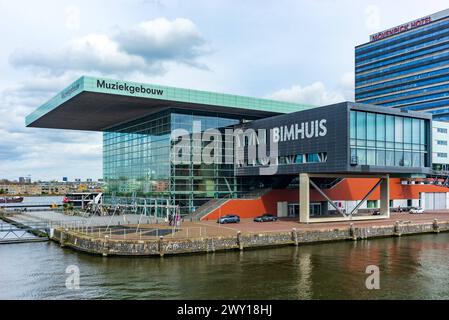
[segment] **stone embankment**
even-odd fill
[[[57,228],[51,231],[51,239],[59,243],[63,247],[67,247],[86,252],[106,256],[114,255],[121,256],[159,256],[180,254],[203,253],[230,250],[243,250],[276,246],[298,245],[310,243],[365,239],[384,237],[396,237],[406,235],[429,233],[435,233],[449,231],[449,221],[439,221],[435,219],[433,222],[397,222],[393,225],[385,226],[357,226],[353,224],[332,229],[304,230],[293,229],[288,232],[239,233],[234,236],[203,237],[180,239],[165,237],[155,238],[151,240],[111,239],[106,236],[102,238],[98,237],[93,237],[80,233],[75,230],[69,230],[61,228]]]

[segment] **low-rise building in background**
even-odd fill
[[[43,195],[66,195],[67,193],[78,192],[102,192],[103,188],[103,182],[99,181],[94,181],[91,179],[86,179],[86,181],[82,181],[78,179],[80,181],[72,182],[47,181],[25,182],[28,180],[20,179],[17,181],[12,181],[4,179],[0,181],[0,195],[30,195],[34,196]]]

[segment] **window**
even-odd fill
[[[420,141],[419,142],[420,124],[418,119],[413,119],[412,122],[412,143],[414,146],[414,150],[415,148],[415,146],[419,145]]]
[[[393,142],[394,140],[395,129],[394,126],[395,125],[394,121],[394,117],[392,116],[387,115],[386,118],[386,141],[389,142]]]
[[[357,149],[352,148],[351,150],[351,154],[350,163],[352,165],[356,165],[358,164]]]
[[[358,164],[361,165],[366,165],[366,149],[357,149],[357,156]]]
[[[400,151],[396,151],[395,154],[395,166],[404,166],[404,153]]]
[[[356,112],[354,111],[350,111],[350,137],[351,139],[355,139],[356,137]]]
[[[351,165],[395,166],[408,167],[417,167],[428,166],[427,162],[428,158],[427,154],[429,141],[428,135],[429,121],[422,119],[417,119],[406,116],[378,114],[370,112],[354,111],[350,111]],[[447,141],[443,139],[437,144],[444,145],[449,145]]]
[[[367,124],[366,122],[367,130],[367,140],[368,146],[375,146],[374,143],[375,143],[376,135],[376,115],[373,113],[367,113]]]
[[[437,153],[437,157],[443,158],[447,158],[447,153]]]
[[[377,147],[385,148],[385,115],[381,114],[377,114],[376,117],[376,135]]]
[[[357,145],[364,146],[366,145],[366,112],[357,112],[356,123],[356,129]]]
[[[412,155],[412,166],[415,167],[419,167],[421,166],[420,161],[420,153],[418,153],[414,152]]]
[[[368,149],[367,152],[367,165],[376,165],[376,151],[371,149]]]
[[[394,166],[394,151],[386,151],[386,166]]]
[[[412,163],[412,153],[410,152],[404,152],[404,161],[403,165],[406,167],[411,167]]]
[[[293,155],[281,156],[277,158],[277,164],[282,165],[300,164],[313,163],[320,163],[327,162],[327,152],[320,152],[322,153],[299,154]],[[258,160],[249,163],[245,159],[243,166],[241,163],[238,167],[247,166],[261,166],[266,164]]]
[[[378,166],[385,166],[385,151],[383,150],[377,150],[376,153],[376,158],[377,158],[376,162]]]
[[[447,133],[448,132],[446,128],[437,128],[437,132],[440,133]]]
[[[379,201],[375,200],[367,200],[367,208],[378,208],[377,202]]]
[[[426,125],[424,121],[425,120],[419,120],[420,122],[420,139],[421,149],[419,150],[424,150],[423,146],[427,144],[426,133],[425,135],[426,129]]]
[[[448,146],[447,145],[447,141],[445,140],[437,140],[437,144],[440,145]]]
[[[404,118],[404,142],[410,144],[412,141],[412,119],[410,118]]]
[[[320,162],[318,158],[318,155],[314,153],[312,154],[306,154],[307,163],[309,163]]]
[[[404,131],[403,130],[404,128],[403,123],[403,117],[396,116],[395,119],[395,139],[396,143],[401,143],[404,141],[403,138]]]

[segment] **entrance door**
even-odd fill
[[[311,203],[310,206],[310,216],[317,216],[321,215],[321,204],[319,203]]]
[[[299,204],[295,203],[289,203],[288,206],[288,217],[295,217],[299,216]]]

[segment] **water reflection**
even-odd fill
[[[273,249],[158,258],[104,258],[62,249],[53,243],[37,243],[0,246],[0,298],[49,299],[53,298],[70,299],[110,298],[115,299],[367,299],[449,299],[449,232],[437,235],[428,235],[361,241],[279,248]],[[381,290],[369,290],[365,289],[365,267],[372,264],[379,266],[381,272]],[[81,289],[77,291],[65,289],[65,268],[72,264],[78,265],[81,272]]]

